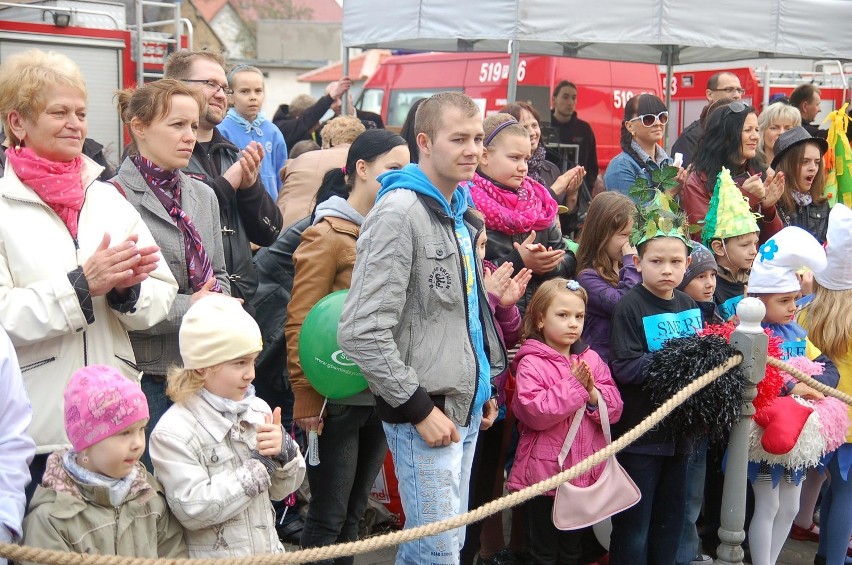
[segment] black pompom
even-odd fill
[[[652,359],[645,372],[644,388],[656,404],[660,405],[694,380],[739,352],[720,336],[710,335],[705,337],[693,336],[668,340],[662,350],[652,353]],[[695,394],[672,412],[662,423],[673,435],[675,439],[686,438],[697,438],[706,434],[711,441],[724,439],[739,415],[746,378],[742,365],[738,365]]]

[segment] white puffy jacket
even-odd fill
[[[119,368],[126,377],[139,381],[141,373],[136,367],[127,331],[145,329],[166,317],[177,291],[177,284],[162,256],[156,270],[141,285],[139,297],[132,310],[122,314],[109,306],[106,296],[93,297],[94,323],[88,323],[68,274],[84,264],[101,242],[105,232],[111,236],[111,246],[120,243],[132,234],[137,234],[139,247],[154,245],[154,240],[138,213],[113,185],[95,181],[103,168],[84,156],[83,179],[85,198],[79,217],[78,237],[75,241],[60,217],[29,188],[22,183],[8,163],[0,183],[0,322],[15,346],[27,390],[33,406],[33,420],[30,431],[40,453],[47,453],[70,445],[65,432],[63,414],[63,391],[73,372],[84,365],[105,364]]]

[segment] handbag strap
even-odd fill
[[[561,469],[565,460],[576,437],[586,409],[586,405],[582,405],[577,411],[574,416],[570,427],[558,457],[558,462]],[[608,411],[607,406],[602,394],[598,390],[598,407],[602,428],[607,444],[611,444],[611,439],[610,424],[608,418]]]

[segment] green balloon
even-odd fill
[[[299,337],[299,357],[303,372],[312,386],[317,392],[330,399],[339,399],[352,396],[366,389],[367,383],[358,366],[343,353],[337,342],[337,329],[348,290],[344,289],[327,295],[314,305],[304,320]]]

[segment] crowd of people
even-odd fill
[[[65,55],[34,50],[7,56],[0,67],[0,117],[5,135],[0,210],[0,539],[40,548],[135,557],[236,557],[284,552],[283,541],[308,548],[356,540],[374,480],[391,452],[406,528],[433,523],[544,480],[590,456],[637,425],[656,408],[647,378],[656,360],[672,354],[667,341],[731,324],[745,295],[761,300],[776,353],[832,387],[852,393],[852,258],[852,211],[825,198],[827,141],[807,129],[820,93],[806,87],[760,111],[744,103],[737,76],[721,72],[707,84],[708,106],[668,153],[660,146],[669,111],[655,94],[640,94],[625,103],[620,153],[599,176],[593,130],[577,116],[576,84],[561,80],[553,91],[551,122],[562,142],[580,145],[579,162],[563,170],[542,144],[541,116],[522,100],[488,116],[463,92],[441,92],[415,103],[400,136],[384,128],[380,116],[357,111],[318,123],[328,109],[338,114],[352,83],[336,80],[319,100],[299,97],[268,120],[261,110],[265,94],[262,71],[209,52],[179,51],[168,57],[163,79],[116,93],[118,110],[131,140],[123,161],[109,174],[85,152],[88,106],[82,71]],[[511,539],[504,539],[502,516],[399,545],[396,563],[474,564],[692,564],[709,562],[716,547],[725,446],[713,432],[691,436],[660,425],[619,453],[618,462],[641,495],[630,507],[598,518],[612,518],[608,554],[588,527],[560,529],[554,516],[570,514],[572,502],[550,490],[513,510]],[[760,399],[767,408],[754,419],[749,469],[748,548],[754,565],[774,565],[788,534],[820,542],[813,563],[838,565],[852,552],[852,436],[847,409],[791,377]],[[314,338],[307,322],[316,305],[342,290],[347,293],[337,325],[324,329],[365,378],[367,387],[347,394],[324,393],[305,362],[304,343]],[[570,482],[579,491],[595,485],[610,468],[601,463]],[[306,505],[295,496],[306,477],[310,495]],[[322,562],[351,565],[352,556]],[[765,446],[790,443],[780,454]]]

